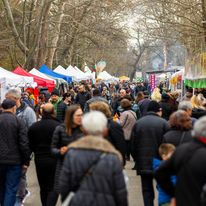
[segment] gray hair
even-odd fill
[[[187,111],[188,110],[192,110],[192,106],[191,102],[187,101],[183,101],[179,103],[178,110],[182,110]]]
[[[105,128],[107,128],[107,119],[103,113],[98,111],[92,111],[88,113],[87,113],[83,116],[82,123],[83,128],[84,128],[89,135],[102,135]]]
[[[8,91],[5,95],[5,97],[14,97],[16,99],[20,99],[21,97],[21,92],[19,90],[15,89],[12,89],[8,90]]]
[[[195,122],[194,128],[192,132],[192,135],[196,137],[205,137],[206,139],[206,116],[202,117]]]

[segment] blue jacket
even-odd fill
[[[157,183],[158,197],[158,205],[164,204],[170,202],[171,198],[171,196],[169,196]],[[154,158],[153,161],[153,169],[155,172],[163,161],[156,158]],[[175,186],[176,182],[176,176],[173,176],[172,175],[171,180]]]

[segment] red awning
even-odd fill
[[[29,73],[22,68],[20,67],[18,67],[12,72],[19,75],[32,77],[34,78],[34,82],[36,82],[38,86],[47,87],[48,87],[49,91],[52,91],[55,86],[54,81],[45,79]]]

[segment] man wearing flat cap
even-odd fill
[[[10,99],[5,99],[1,105],[3,111],[0,115],[0,205],[15,205],[16,195],[22,172],[22,170],[26,170],[29,165],[30,155],[29,145],[27,135],[27,128],[22,120],[18,119],[15,114],[16,112],[16,102]]]

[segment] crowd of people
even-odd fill
[[[24,204],[25,198],[29,195],[26,172],[33,158],[40,190],[40,197],[42,206],[55,206],[60,197],[63,206],[125,206],[129,205],[128,201],[127,180],[124,169],[129,160],[134,162],[133,168],[140,177],[144,206],[155,206],[154,178],[157,184],[159,206],[195,206],[206,205],[206,166],[206,120],[206,93],[204,89],[192,90],[188,88],[184,96],[176,92],[164,91],[161,87],[157,87],[151,93],[148,83],[137,83],[129,82],[105,84],[104,82],[92,85],[84,83],[71,85],[67,92],[63,93],[56,88],[50,93],[44,90],[40,92],[37,102],[31,92],[14,89],[8,90],[0,107],[0,206],[20,206]]]

